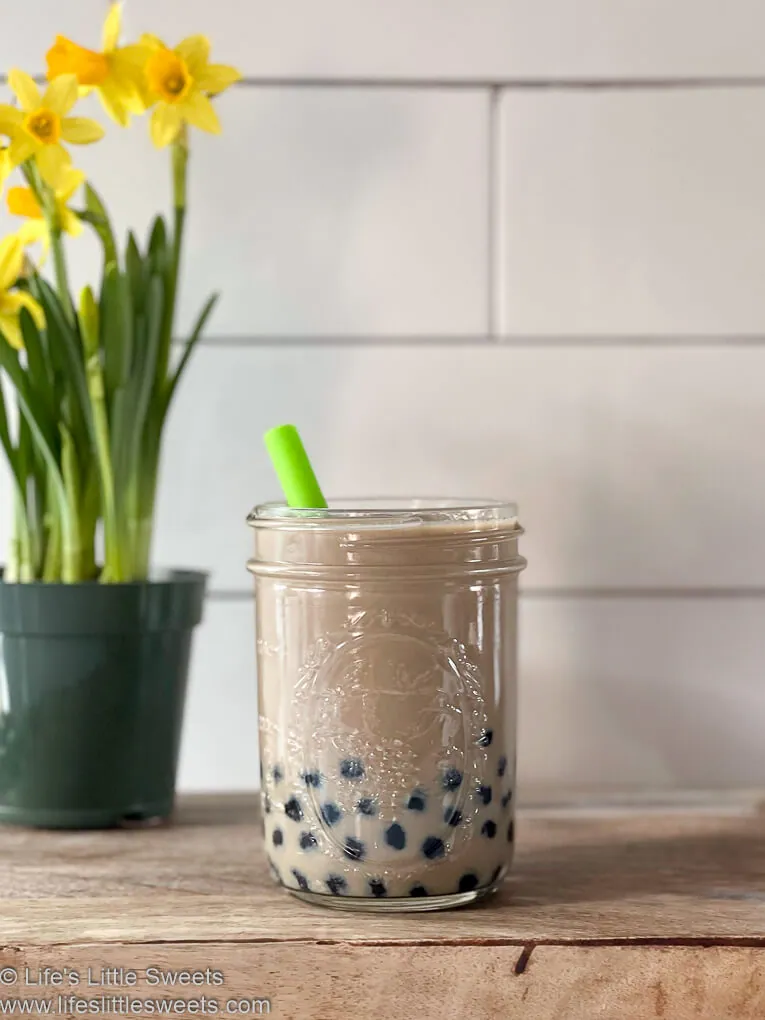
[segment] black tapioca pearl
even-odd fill
[[[444,821],[449,825],[453,827],[459,826],[462,820],[462,814],[460,810],[452,807],[447,807],[444,812]]]
[[[407,808],[412,811],[422,812],[426,810],[427,802],[426,795],[420,791],[415,791],[410,796],[407,802]]]
[[[300,834],[299,845],[302,850],[307,851],[315,849],[318,845],[317,840],[315,835],[309,831],[305,831]]]
[[[285,814],[294,821],[298,822],[302,820],[303,816],[303,810],[297,798],[293,796],[285,803]]]
[[[507,759],[505,755],[502,755],[499,759],[497,773],[499,777],[504,777],[507,767]]]
[[[512,791],[508,791],[505,795],[502,796],[501,800],[501,804],[502,808],[507,808],[512,798]]]
[[[481,833],[486,837],[491,839],[495,838],[497,830],[497,824],[492,820],[490,819],[485,821],[481,829]]]
[[[498,865],[492,873],[489,882],[490,885],[494,885],[498,880],[502,870],[502,866]]]
[[[340,762],[340,773],[343,778],[354,780],[358,780],[364,777],[365,773],[364,767],[362,763],[359,759],[354,759],[349,758]]]
[[[292,874],[297,882],[299,887],[303,891],[309,891],[309,883],[305,875],[297,869],[293,867]]]
[[[378,809],[376,801],[372,798],[368,797],[363,797],[356,803],[356,810],[359,814],[370,817],[373,817],[377,815]]]
[[[271,801],[268,793],[264,790],[261,795],[261,800],[264,814],[269,814],[271,811]]]
[[[490,804],[492,799],[492,787],[485,785],[480,785],[477,792],[479,798],[484,805]]]
[[[429,836],[424,841],[422,845],[422,852],[425,857],[431,860],[443,857],[445,853],[445,846],[443,840],[437,837]]]
[[[460,879],[458,889],[460,893],[472,891],[478,886],[478,877],[473,873],[464,873]]]
[[[354,837],[347,837],[345,843],[343,850],[345,856],[353,860],[363,860],[366,855],[366,848],[364,843],[360,840]]]
[[[282,781],[284,777],[284,773],[280,765],[274,765],[271,771],[272,778],[274,783],[278,784]]]
[[[493,738],[493,729],[484,729],[477,741],[477,745],[480,747],[487,747],[491,745]]]
[[[406,833],[403,827],[398,823],[393,823],[385,830],[385,839],[387,844],[393,848],[399,850],[403,850],[406,845]]]
[[[307,787],[320,788],[323,781],[321,774],[318,770],[311,770],[304,773],[302,777],[304,782]]]
[[[273,829],[272,836],[272,842],[275,847],[281,846],[284,841],[284,837],[283,833],[281,829],[277,827]]]
[[[514,840],[514,820],[510,820],[507,830],[507,841],[512,843]]]
[[[409,895],[412,897],[423,897],[428,895],[426,888],[421,884],[417,884],[411,888]]]
[[[347,889],[347,883],[344,877],[337,875],[330,875],[326,880],[326,884],[328,888],[333,895],[342,895]]]
[[[339,822],[342,817],[342,811],[337,805],[332,802],[327,802],[321,808],[321,815],[326,824],[330,826],[333,826]]]
[[[370,891],[374,897],[379,898],[387,896],[387,888],[384,882],[379,879],[371,879],[369,882]]]
[[[444,789],[448,791],[453,791],[459,788],[463,779],[463,774],[459,769],[453,768],[449,768],[444,774],[442,778],[442,784]]]

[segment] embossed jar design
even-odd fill
[[[511,863],[514,837],[517,575],[526,565],[517,549],[521,531],[513,505],[445,500],[386,501],[330,506],[330,510],[296,510],[272,503],[254,509],[248,519],[255,531],[255,555],[247,567],[255,575],[263,820],[273,878],[298,896],[329,905],[369,910],[436,909],[466,903],[495,889]]]

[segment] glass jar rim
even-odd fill
[[[297,525],[314,529],[339,528],[373,528],[410,526],[462,522],[467,524],[505,526],[511,530],[522,531],[518,519],[517,503],[497,499],[441,497],[355,497],[329,499],[329,507],[320,509],[294,508],[280,501],[267,502],[254,507],[247,518],[247,523],[256,528]]]

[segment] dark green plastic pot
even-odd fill
[[[0,582],[0,821],[48,828],[106,828],[130,821],[166,818],[172,812],[193,629],[201,621],[207,575],[196,572],[172,572],[157,580],[120,584],[21,584]]]

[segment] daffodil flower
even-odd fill
[[[13,165],[9,155],[8,146],[0,147],[0,188],[1,190],[6,180],[13,168]]]
[[[143,68],[150,54],[145,46],[135,45],[118,47],[121,28],[122,3],[112,3],[104,25],[101,52],[87,49],[59,35],[47,54],[48,80],[54,80],[63,74],[75,74],[83,95],[95,88],[107,115],[123,127],[128,125],[131,113],[143,113],[148,106]]]
[[[25,245],[41,242],[44,261],[50,246],[50,227],[34,193],[30,188],[15,187],[8,190],[7,205],[11,214],[27,218],[27,222],[22,225],[17,234]],[[71,236],[78,236],[83,230],[82,222],[76,214],[68,207],[68,203],[86,179],[84,172],[66,166],[60,176],[54,191],[55,214],[59,228]]]
[[[171,50],[155,36],[144,35],[140,42],[151,50],[145,70],[147,83],[152,103],[156,102],[151,121],[151,136],[155,145],[161,148],[176,140],[186,123],[209,133],[220,134],[221,126],[209,97],[219,94],[242,77],[233,66],[209,64],[210,44],[207,38],[199,35],[189,37]]]
[[[60,140],[75,144],[88,144],[98,141],[104,134],[103,128],[96,122],[87,118],[67,116],[78,99],[77,78],[72,74],[62,75],[51,82],[43,96],[30,75],[15,69],[9,73],[9,83],[19,102],[21,109],[0,103],[0,133],[10,136],[9,157],[14,166],[34,157],[43,179],[53,187],[62,168],[70,163],[70,157]]]
[[[41,329],[46,325],[42,307],[25,291],[11,291],[22,274],[24,259],[24,244],[18,236],[14,234],[5,238],[0,244],[0,331],[14,348],[19,349],[23,348],[23,338],[19,318],[22,308],[26,308],[37,326]]]

